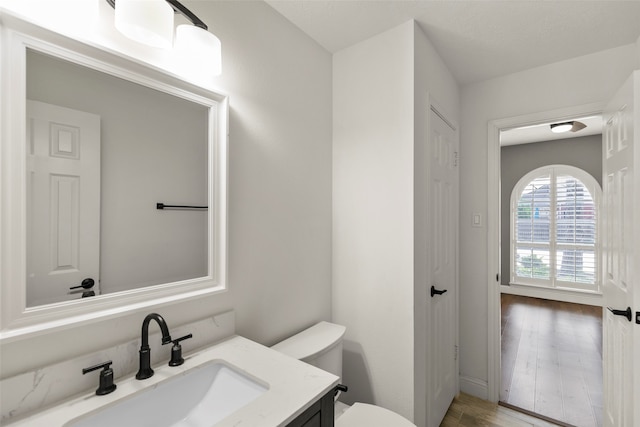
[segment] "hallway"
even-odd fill
[[[596,427],[602,425],[602,309],[598,307],[532,298],[506,294],[502,294],[502,381],[500,395],[501,402],[569,424],[581,427]]]

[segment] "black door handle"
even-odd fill
[[[90,289],[94,286],[95,282],[92,278],[87,278],[83,280],[80,285],[71,287],[68,289],[74,290],[72,289],[77,289],[81,288],[86,289]]]
[[[627,318],[630,323],[632,320],[632,311],[630,307],[629,307],[625,310],[617,310],[610,307],[608,307],[608,310],[612,312],[615,315],[623,316]]]
[[[447,292],[447,290],[437,290],[432,284],[431,289],[431,297],[434,297],[434,295],[441,295]]]

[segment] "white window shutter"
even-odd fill
[[[599,199],[601,193],[599,186],[593,177],[579,169],[563,165],[555,165],[535,170],[523,177],[514,188],[512,193],[511,238],[512,281],[521,284],[599,291],[598,205],[594,194]]]

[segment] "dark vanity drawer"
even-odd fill
[[[293,421],[286,426],[288,427],[334,427],[334,392],[332,390],[316,402]]]

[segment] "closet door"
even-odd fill
[[[429,229],[428,236],[428,311],[427,344],[428,372],[428,403],[427,408],[428,426],[438,426],[444,417],[458,389],[457,336],[458,315],[457,292],[458,194],[458,144],[456,130],[436,111],[431,108],[429,121],[430,125],[429,139],[427,148],[428,168],[427,225]]]

